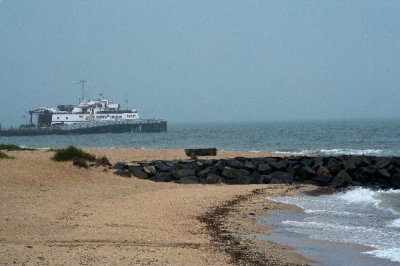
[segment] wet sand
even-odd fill
[[[221,230],[234,233],[249,233],[264,232],[269,229],[258,224],[255,217],[274,209],[289,209],[293,207],[287,205],[266,201],[264,196],[279,196],[313,189],[313,187],[277,185],[242,185],[238,186],[218,185],[187,185],[168,183],[159,183],[133,178],[125,178],[114,175],[112,170],[97,168],[84,169],[75,167],[69,162],[58,163],[50,160],[53,152],[39,151],[7,152],[16,158],[12,160],[0,160],[0,264],[52,265],[56,264],[73,265],[143,265],[147,264],[162,265],[227,265],[250,262],[257,256],[261,258],[268,257],[271,264],[282,265],[306,264],[312,262],[301,255],[294,254],[291,247],[272,243],[246,240],[239,235],[234,235],[228,240],[233,240],[232,248],[245,247],[243,254],[223,249],[225,245],[210,225],[214,222],[221,221]],[[99,156],[107,156],[112,163],[119,161],[166,159],[187,159],[182,150],[101,149],[85,149]],[[233,152],[219,152],[218,159],[238,156],[255,157],[268,155],[257,153]],[[219,217],[219,211],[228,205],[230,209]]]

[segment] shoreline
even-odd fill
[[[280,210],[291,211],[303,211],[299,207],[292,205],[274,202],[266,199],[267,196],[274,196],[295,195],[299,193],[318,191],[318,188],[307,185],[295,185],[291,186],[279,185],[256,189],[247,194],[237,196],[216,207],[205,214],[198,217],[199,220],[206,224],[206,228],[213,239],[214,246],[219,250],[221,250],[229,254],[232,263],[236,265],[312,265],[317,262],[301,254],[296,252],[297,249],[291,246],[267,240],[259,240],[248,236],[259,233],[269,234],[275,231],[274,228],[260,223],[257,217],[270,214],[274,211]]]
[[[296,252],[295,248],[282,244],[248,238],[252,234],[273,232],[273,228],[261,224],[257,218],[277,210],[300,211],[299,207],[272,201],[265,198],[303,193],[318,195],[328,193],[327,189],[305,184],[269,184],[235,185],[213,184],[208,185],[155,182],[136,178],[125,178],[115,175],[113,171],[102,167],[85,169],[75,167],[69,162],[59,163],[49,160],[54,152],[42,150],[6,152],[16,158],[12,160],[0,160],[0,211],[3,215],[0,219],[0,261],[22,263],[71,264],[94,264],[105,265],[116,262],[126,264],[202,265],[207,264],[229,265],[236,264],[269,265],[312,265],[314,261]],[[106,156],[114,164],[118,161],[167,160],[183,160],[187,158],[183,150],[171,149],[127,149],[82,148],[98,156]],[[222,159],[242,156],[252,158],[264,157],[270,154],[245,152],[219,152],[218,156],[209,159]]]

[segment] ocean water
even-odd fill
[[[266,122],[180,123],[168,123],[168,132],[156,133],[134,133],[46,136],[18,137],[0,137],[0,143],[12,143],[24,146],[40,148],[49,147],[63,147],[71,144],[83,147],[124,147],[147,148],[176,148],[215,147],[221,150],[234,150],[261,152],[274,152],[298,155],[307,154],[316,155],[359,154],[385,156],[400,156],[400,120],[354,120],[352,121],[309,121],[287,122]]]
[[[262,222],[266,224],[275,226],[279,229],[270,236],[263,236],[263,238],[295,246],[304,254],[320,262],[324,265],[400,265],[400,190],[374,190],[363,188],[354,188],[347,191],[330,195],[317,196],[278,197],[271,200],[296,205],[302,208],[305,212],[278,212],[272,215],[263,217]]]

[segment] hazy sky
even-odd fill
[[[271,1],[214,1],[159,1],[39,0],[35,1],[13,0],[0,0],[0,122],[4,126],[24,123],[23,115],[28,111],[40,107],[54,107],[58,104],[76,104],[81,93],[78,81],[82,79],[88,80],[86,95],[95,98],[101,93],[107,98],[124,105],[127,97],[129,107],[136,107],[144,117],[156,116],[172,122],[183,121],[287,120],[306,119],[377,118],[400,117],[400,1],[381,0],[337,1],[319,0],[285,1],[281,0]]]

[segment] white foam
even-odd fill
[[[391,227],[400,228],[400,218],[394,220],[387,226]]]
[[[400,194],[400,189],[389,189],[388,190],[378,191],[382,194]]]
[[[384,191],[382,190],[377,190],[375,191],[370,189],[364,188],[355,188],[342,193],[338,194],[339,199],[345,201],[349,203],[353,203],[363,205],[367,205],[369,204],[373,206],[382,210],[391,212],[393,214],[397,215],[400,213],[389,206],[385,206],[385,202],[382,202],[382,195],[387,194],[400,194],[400,190],[394,190],[392,189]]]
[[[381,201],[376,198],[378,192],[370,190],[371,189],[361,188],[354,188],[356,189],[349,190],[345,192],[338,195],[339,199],[343,200],[350,203],[363,204],[367,205],[368,204],[372,204],[377,207],[378,207],[380,202]]]
[[[300,155],[314,155],[318,154],[329,155],[383,155],[383,151],[379,149],[342,149],[336,148],[338,149],[327,149],[311,150],[289,151],[276,151],[270,152],[276,154],[292,155],[296,156]]]
[[[386,249],[380,249],[364,252],[364,253],[373,255],[374,256],[390,260],[394,262],[400,262],[400,248],[390,248]]]
[[[390,207],[394,206],[398,209],[400,194],[400,190],[373,190],[365,188],[355,188],[344,192],[316,197],[303,196],[291,197],[283,197],[271,199],[280,202],[294,204],[303,208],[306,215],[301,215],[297,220],[296,216],[285,217],[281,222],[284,228],[290,232],[298,233],[312,238],[319,239],[353,243],[365,245],[376,249],[365,253],[379,258],[386,259],[396,262],[400,262],[400,251],[398,239],[400,239],[400,214]]]
[[[305,210],[305,213],[310,213],[310,214],[314,213],[319,214],[317,213],[326,214],[331,214],[343,216],[365,216],[365,214],[360,213],[356,213],[343,211],[339,211],[323,210]]]
[[[352,149],[323,149],[319,150],[319,154],[320,153],[328,155],[378,155],[382,153],[382,150],[376,149],[366,149],[362,150]]]
[[[44,151],[52,149],[51,147],[42,147],[40,148],[36,148],[34,149],[41,150],[46,150]]]
[[[354,232],[354,231],[361,232],[377,232],[377,230],[373,228],[369,228],[360,226],[352,226],[340,225],[325,223],[315,222],[311,221],[307,222],[303,222],[287,220],[286,221],[282,221],[282,224],[303,228],[322,229],[326,230],[327,229],[336,229],[341,231],[345,231],[343,230]]]
[[[274,154],[291,155],[295,156],[308,155],[312,155],[316,153],[315,151],[307,150],[303,150],[299,151],[276,151],[270,152]]]

